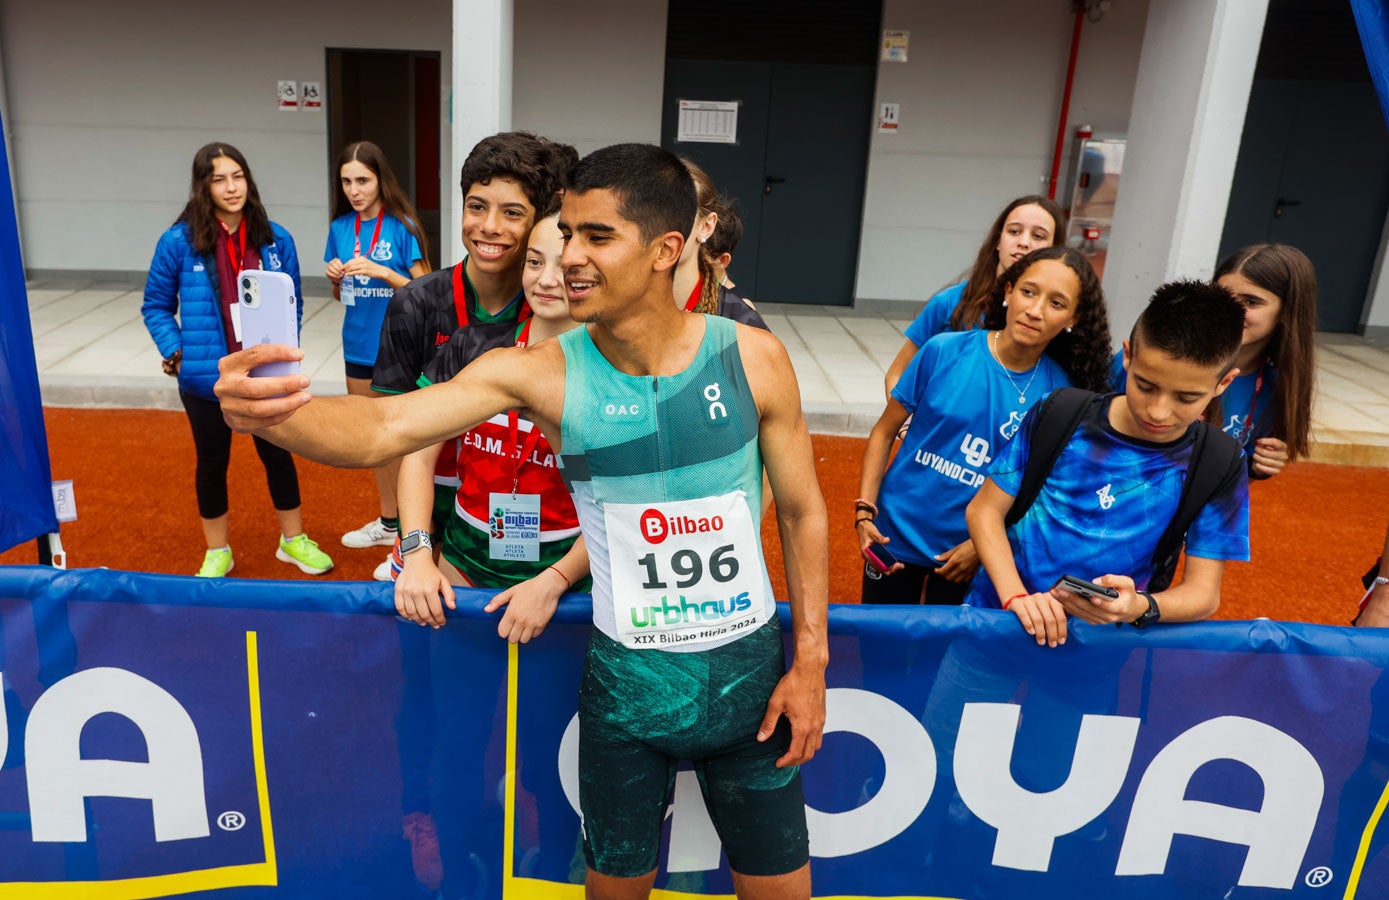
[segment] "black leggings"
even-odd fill
[[[200,517],[215,520],[228,512],[227,474],[230,458],[232,431],[225,422],[218,402],[204,399],[180,390],[180,398],[188,416],[197,455],[195,486]],[[301,503],[296,470],[292,453],[253,435],[255,447],[266,471],[267,481],[274,508],[281,511],[297,509]]]
[[[961,582],[954,582],[934,575],[936,568],[904,563],[904,568],[892,575],[883,575],[865,561],[862,583],[862,604],[922,604],[923,581],[925,590],[924,603],[928,605],[960,605],[971,588],[972,579]]]

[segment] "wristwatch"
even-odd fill
[[[422,548],[432,550],[433,546],[431,537],[428,531],[422,530],[412,530],[400,539],[400,552],[402,557]]]
[[[1148,609],[1136,619],[1130,623],[1133,627],[1142,629],[1160,620],[1161,614],[1159,606],[1153,595],[1147,591],[1138,591],[1137,593],[1148,601]]]

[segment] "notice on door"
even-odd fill
[[[737,129],[738,101],[699,101],[683,99],[679,101],[676,142],[737,143]]]

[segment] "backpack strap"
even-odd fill
[[[1234,438],[1206,422],[1197,422],[1191,427],[1196,428],[1193,447],[1176,513],[1157,543],[1153,558],[1153,573],[1147,589],[1151,592],[1163,591],[1170,586],[1191,525],[1208,502],[1238,479],[1245,464],[1241,446]]]
[[[1103,401],[1103,396],[1073,387],[1064,387],[1056,390],[1038,404],[1034,412],[1029,441],[1029,453],[1019,491],[1005,517],[1005,526],[1010,526],[1020,520],[1034,502],[1060,454],[1083,418],[1093,405]]]

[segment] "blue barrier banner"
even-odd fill
[[[581,898],[584,868],[577,803],[576,695],[589,627],[586,597],[568,597],[542,637],[519,649],[498,639],[485,592],[460,591],[460,611],[437,632],[397,620],[385,584],[209,580],[116,572],[0,567],[0,710],[0,899],[194,896],[317,898]],[[804,770],[815,896],[840,898],[1233,898],[1389,896],[1389,830],[1381,823],[1389,797],[1389,633],[1255,621],[1133,629],[1078,626],[1062,648],[1038,648],[1007,613],[979,609],[834,607],[825,746]],[[732,882],[692,771],[681,771],[668,815],[657,882],[660,897],[731,896]]]
[[[1379,97],[1387,125],[1389,125],[1389,12],[1386,8],[1384,0],[1351,0],[1351,5],[1374,86]]]
[[[15,214],[14,195],[10,182],[3,121],[0,121],[0,486],[0,551],[58,529],[50,485],[51,475],[29,314],[26,288]]]

